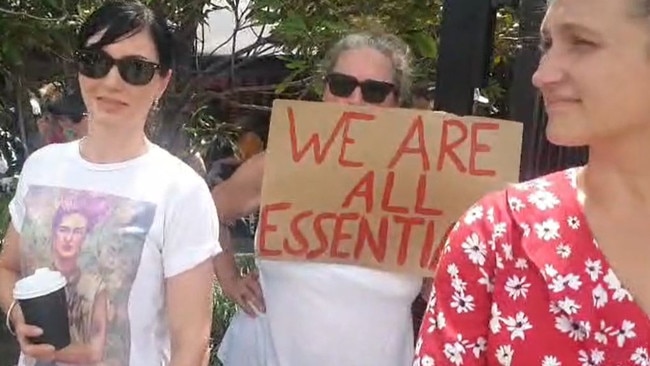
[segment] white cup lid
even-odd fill
[[[47,268],[40,268],[35,271],[35,273],[16,282],[13,292],[14,299],[19,300],[29,299],[43,296],[56,291],[64,287],[67,283],[66,279],[60,272],[51,270]]]

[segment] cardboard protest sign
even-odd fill
[[[487,192],[503,188],[506,183],[518,181],[522,133],[521,123],[476,117],[459,117],[444,113],[416,110],[348,106],[328,103],[279,100],[274,103],[265,168],[259,229],[258,254],[267,259],[345,263],[392,271],[431,275],[430,264],[433,252],[462,213]]]

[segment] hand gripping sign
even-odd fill
[[[461,117],[444,113],[418,110],[347,106],[327,103],[277,100],[273,108],[263,187],[257,253],[265,259],[343,263],[391,271],[406,272],[430,276],[433,254],[461,214],[485,194],[518,180],[522,135],[522,123],[478,117]]]

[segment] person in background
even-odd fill
[[[650,105],[647,97],[650,92],[650,0],[555,0],[550,2],[541,29],[541,61],[531,80],[542,94],[548,117],[546,132],[549,142],[562,146],[589,146],[588,164],[534,179],[488,195],[474,204],[459,221],[450,236],[438,263],[431,297],[416,349],[415,366],[436,365],[613,365],[650,365],[650,265],[650,162]]]
[[[223,251],[214,260],[215,273],[221,278],[220,283],[224,293],[232,300],[239,304],[244,311],[251,316],[255,316],[255,312],[244,298],[262,298],[261,290],[257,281],[245,281],[241,271],[237,267],[235,256],[239,248],[236,243],[253,241],[258,221],[258,211],[254,211],[245,217],[222,223],[220,232]],[[241,164],[265,150],[267,144],[270,119],[270,111],[254,110],[242,114],[235,123],[239,130],[236,151],[230,148],[230,143],[220,138],[215,139],[215,151],[220,147],[221,157],[214,162],[209,175],[212,188],[230,178]],[[257,304],[258,308],[263,308],[262,302]],[[251,275],[256,277],[256,272]]]
[[[24,164],[16,192],[9,206],[11,220],[0,256],[0,307],[7,315],[22,349],[18,366],[44,365],[132,365],[197,366],[203,362],[210,342],[213,280],[212,258],[219,252],[219,219],[205,181],[183,162],[146,138],[145,124],[169,84],[175,63],[175,38],[166,20],[138,1],[107,1],[86,18],[79,31],[74,57],[82,97],[89,114],[87,135],[76,141],[49,144],[32,153]],[[69,281],[66,291],[72,339],[72,345],[57,351],[51,345],[30,343],[29,339],[40,335],[42,330],[25,322],[20,306],[12,296],[16,281],[43,267],[62,270]]]
[[[239,131],[235,149],[227,137],[217,136],[208,155],[213,159],[208,175],[208,180],[211,190],[218,184],[230,178],[240,165],[265,150],[268,138],[270,119],[270,110],[248,110],[238,117],[234,125]],[[258,221],[258,212],[253,212],[245,217],[226,223],[222,227],[222,238],[226,231],[236,240],[252,240]]]
[[[208,178],[209,186],[212,188],[217,184],[227,180],[241,164],[265,150],[268,138],[270,119],[270,111],[262,110],[249,110],[242,113],[237,119],[234,124],[238,131],[237,141],[233,145],[227,135],[216,136],[208,152],[206,157],[209,162]]]
[[[227,134],[220,134],[215,136],[206,153],[205,158],[207,170],[207,181],[210,189],[229,178],[240,164],[239,159],[236,158],[235,153],[235,145]]]
[[[414,276],[385,272],[351,265],[273,261],[258,259],[259,279],[255,273],[243,278],[235,271],[216,273],[219,279],[231,277],[235,282],[229,295],[248,313],[261,314],[255,318],[237,315],[230,326],[219,351],[220,359],[228,366],[276,365],[287,366],[329,366],[333,365],[382,366],[408,365],[412,361],[414,344],[411,305],[421,288],[422,278]],[[411,89],[410,51],[407,45],[396,36],[376,33],[359,33],[345,36],[329,51],[323,64],[324,102],[354,105],[372,105],[378,107],[397,107],[406,103]],[[230,178],[213,189],[213,196],[222,220],[229,221],[251,213],[259,208],[264,167],[264,153],[260,153],[247,160]]]
[[[56,86],[52,84],[48,84],[41,89],[43,104],[41,109],[42,115],[38,118],[37,123],[38,130],[41,137],[43,146],[53,143],[60,143],[72,141],[81,138],[87,134],[88,130],[88,125],[87,110],[79,91],[64,93],[58,91]]]
[[[238,159],[243,163],[254,156],[263,152],[266,148],[268,139],[271,113],[270,110],[250,110],[238,119],[237,124],[240,130],[240,133],[237,144]],[[254,237],[259,219],[259,212],[256,211],[237,221],[231,227],[234,239],[239,240],[244,239],[248,240]]]
[[[247,112],[236,121],[240,129],[240,134],[238,140],[238,145],[239,159],[243,162],[266,149],[268,138],[270,123],[270,110],[252,110]]]
[[[36,119],[36,123],[38,131],[39,139],[38,148],[54,142],[63,142],[63,134],[58,123],[55,123],[54,119],[50,117],[46,110],[46,106],[60,100],[63,95],[63,86],[58,83],[48,83],[39,88],[36,94],[32,96],[30,102],[32,107],[32,111]]]

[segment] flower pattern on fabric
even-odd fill
[[[501,192],[490,194],[471,207],[454,228],[440,256],[431,296],[416,345],[416,356],[412,366],[470,365],[613,366],[621,365],[650,366],[650,319],[637,304],[611,268],[588,227],[582,208],[577,199],[576,175],[580,168],[574,168],[524,183],[517,184]]]

